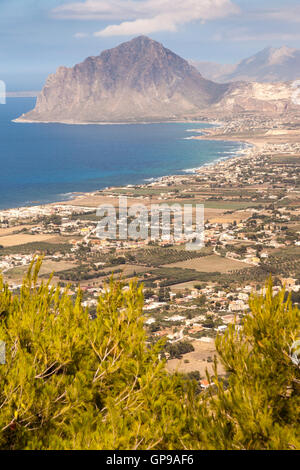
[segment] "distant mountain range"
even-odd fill
[[[295,91],[290,84],[273,84],[229,83],[221,84],[205,79],[195,67],[159,43],[144,36],[140,36],[115,48],[103,52],[98,56],[88,58],[83,62],[71,68],[60,67],[55,74],[49,76],[43,89],[38,97],[35,109],[19,118],[19,122],[107,123],[193,120],[213,116],[217,117],[247,113],[285,113],[293,106],[291,98]],[[235,71],[250,70],[252,63],[266,64],[266,57],[277,67],[289,53],[264,53],[252,60],[243,61]],[[228,74],[234,76],[231,69],[222,69]]]
[[[300,50],[284,46],[280,48],[266,48],[255,55],[243,60],[239,63],[234,65],[230,64],[220,64],[212,62],[203,62],[191,61],[191,64],[195,66],[205,78],[218,82],[223,83],[235,81],[260,82],[278,82],[291,81],[300,79]]]

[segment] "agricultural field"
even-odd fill
[[[270,268],[270,272],[277,275],[281,275],[285,277],[293,277],[300,278],[300,250],[298,246],[297,248],[291,247],[293,248],[288,248],[284,250],[275,252],[269,258],[266,266]]]
[[[210,375],[214,375],[213,364],[213,359],[217,354],[214,341],[208,343],[200,341],[193,341],[192,344],[194,348],[194,351],[186,354],[185,353],[182,359],[170,359],[167,363],[167,370],[172,373],[177,372],[186,374],[195,371],[199,371],[200,375],[202,379],[206,379],[206,369]],[[224,368],[219,364],[218,370],[220,376],[224,375]]]
[[[190,251],[180,248],[172,248],[152,247],[152,248],[130,251],[126,257],[127,261],[142,265],[153,267],[178,262],[182,262],[192,260],[192,259],[206,256],[213,251],[209,248],[205,248],[201,250],[196,252]]]
[[[132,265],[128,264],[124,265],[123,263],[123,265],[119,265],[115,266],[112,268],[104,268],[103,271],[106,272],[110,272],[113,270],[114,272],[118,272],[122,271],[122,277],[126,278],[127,277],[131,277],[135,275],[136,274],[138,274],[146,272],[147,268],[143,266]]]
[[[22,230],[32,228],[32,225],[27,224],[27,225],[8,227],[10,228],[0,228],[0,241],[2,236],[3,237],[13,235],[17,233],[20,233]]]
[[[213,255],[200,258],[191,259],[191,260],[165,265],[163,266],[169,268],[174,268],[191,269],[195,270],[199,272],[212,272],[227,273],[234,270],[238,270],[245,269],[251,265],[237,261],[228,259],[217,255]]]
[[[204,205],[205,209],[219,209],[225,211],[230,211],[241,210],[249,208],[254,208],[261,204],[257,202],[248,201],[248,202],[244,201],[238,202],[240,201],[232,201],[214,200],[192,199],[191,203],[200,205]],[[181,205],[188,204],[188,200],[182,200],[169,200],[167,204],[177,204]]]
[[[270,163],[273,164],[277,164],[290,165],[290,164],[298,166],[299,164],[300,166],[300,159],[299,155],[290,155],[282,154],[284,155],[280,155],[272,156],[271,159]]]
[[[24,233],[20,233],[18,234],[13,234],[4,236],[0,236],[0,245],[4,247],[4,248],[22,245],[29,243],[40,242],[50,242],[54,243],[54,240],[58,237],[55,235],[42,234],[32,235]]]
[[[192,290],[195,286],[196,285],[200,283],[196,280],[197,281],[189,281],[177,284],[170,286],[171,291],[175,293],[177,293],[185,291],[187,289]]]
[[[151,271],[152,277],[145,281],[145,285],[148,286],[158,281],[159,281],[161,287],[167,287],[179,284],[181,284],[193,281],[198,281],[207,282],[215,280],[222,273],[214,272],[199,272],[195,270],[190,269],[174,268],[161,267]]]
[[[2,247],[0,242],[0,255],[21,254],[23,255],[28,254],[53,254],[57,252],[66,253],[70,252],[72,246],[68,243],[60,241],[56,235],[53,242],[45,241],[37,241],[23,244],[4,247]]]
[[[49,260],[44,260],[40,270],[40,275],[43,276],[43,275],[48,276],[52,273],[74,268],[76,266],[75,263],[63,261],[59,261],[57,262]],[[5,273],[6,277],[10,280],[21,281],[26,274],[29,266],[22,266],[13,268],[9,270]]]

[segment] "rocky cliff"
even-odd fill
[[[175,120],[197,117],[204,109],[219,101],[228,89],[229,85],[221,85],[204,79],[198,71],[185,60],[164,47],[159,43],[146,37],[140,36],[113,49],[102,52],[100,56],[87,58],[83,63],[76,65],[72,68],[60,67],[55,74],[50,75],[42,91],[38,97],[35,109],[27,114],[22,116],[21,120],[36,121],[67,122],[125,122]]]
[[[37,98],[36,108],[16,121],[83,123],[149,122],[154,121],[172,121],[190,119],[217,118],[248,113],[256,114],[281,115],[288,112],[300,113],[300,97],[292,82],[274,83],[239,82],[220,84],[204,79],[198,70],[185,60],[151,39],[141,36],[110,50],[104,51],[100,56],[87,58],[83,63],[76,65],[72,68],[60,67],[55,74],[50,75],[42,91]],[[267,56],[274,63],[285,61],[287,50]],[[294,103],[296,94],[298,103]]]

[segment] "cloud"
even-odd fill
[[[286,42],[300,40],[300,33],[272,32],[267,32],[263,33],[257,32],[252,32],[248,30],[238,30],[225,31],[221,32],[215,34],[212,39],[217,42],[240,42],[247,41],[245,42],[254,41],[266,41],[271,43],[273,41],[278,41]]]
[[[275,9],[271,11],[267,12],[266,16],[271,19],[277,20],[281,22],[283,22],[300,23],[300,6],[290,6],[286,5],[284,8],[280,9]]]
[[[79,33],[75,33],[74,36],[74,37],[78,39],[85,38],[89,36],[88,33],[78,32]]]
[[[94,36],[107,36],[124,35],[147,34],[156,32],[161,31],[169,31],[173,32],[176,31],[176,24],[169,18],[162,15],[149,19],[139,19],[134,21],[128,22],[124,22],[119,25],[112,25],[105,28],[105,29],[98,32],[94,33]]]
[[[138,3],[133,0],[86,0],[81,2],[69,3],[58,7],[52,10],[53,15],[58,18],[67,19],[91,20],[120,19],[120,15],[127,13],[130,17],[138,12]]]
[[[72,3],[58,7],[53,12],[56,17],[65,18],[91,20],[100,20],[121,21],[121,24],[113,24],[95,33],[95,36],[107,36],[124,35],[147,34],[162,31],[176,31],[179,25],[187,24],[193,21],[207,21],[225,17],[229,15],[238,14],[240,11],[239,7],[234,4],[232,0],[142,0],[138,1],[132,0],[87,0],[83,2]]]

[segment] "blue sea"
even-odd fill
[[[11,121],[34,107],[35,98],[9,98],[6,105],[0,105],[0,209],[53,202],[68,199],[73,192],[86,192],[117,185],[138,184],[158,177],[175,174],[184,174],[186,169],[198,167],[235,154],[241,149],[242,144],[228,142],[187,140],[193,134],[188,130],[208,127],[208,124],[190,123],[176,123],[125,125],[79,125],[15,123]]]

